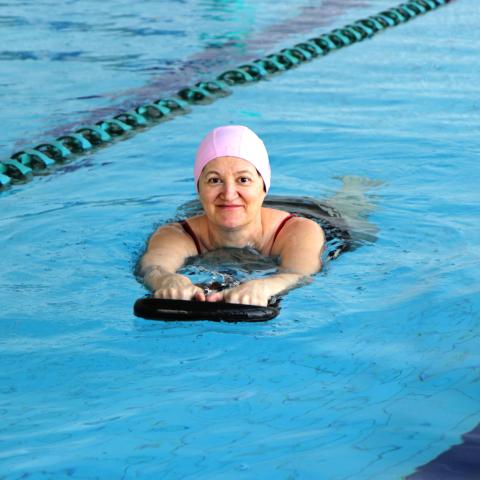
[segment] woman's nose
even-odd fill
[[[222,193],[225,199],[228,200],[234,199],[238,195],[235,183],[236,182],[226,181],[223,184],[223,189]]]

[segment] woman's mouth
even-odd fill
[[[219,208],[224,209],[232,209],[241,208],[242,206],[243,205],[233,204],[221,204],[223,205],[218,205]]]

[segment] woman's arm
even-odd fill
[[[272,255],[279,255],[281,260],[278,273],[267,278],[248,281],[236,287],[212,294],[207,297],[207,301],[225,301],[233,303],[248,304],[266,306],[270,298],[295,286],[300,281],[321,270],[321,255],[324,248],[325,240],[323,229],[316,223],[306,218],[293,218],[287,223],[278,236],[272,250]]]
[[[140,273],[143,277],[145,285],[151,290],[156,298],[182,299],[187,300],[195,299],[201,301],[205,301],[205,295],[202,289],[191,282],[189,278],[176,272],[184,263],[187,258],[198,253],[192,239],[184,233],[183,229],[177,224],[171,224],[159,228],[152,236],[149,241],[147,250],[140,262]]]

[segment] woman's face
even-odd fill
[[[217,158],[208,163],[203,170],[198,183],[200,201],[209,220],[215,224],[227,228],[238,228],[248,224],[259,215],[265,195],[263,181],[256,169],[250,162],[239,158],[226,156]]]

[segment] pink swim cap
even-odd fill
[[[194,168],[194,172],[195,184],[198,192],[198,181],[204,167],[211,161],[218,157],[227,156],[237,157],[245,160],[251,163],[257,169],[263,180],[266,192],[268,192],[270,186],[271,172],[268,155],[267,151],[263,142],[254,132],[247,127],[235,125],[217,127],[208,133],[201,143],[197,151]]]

